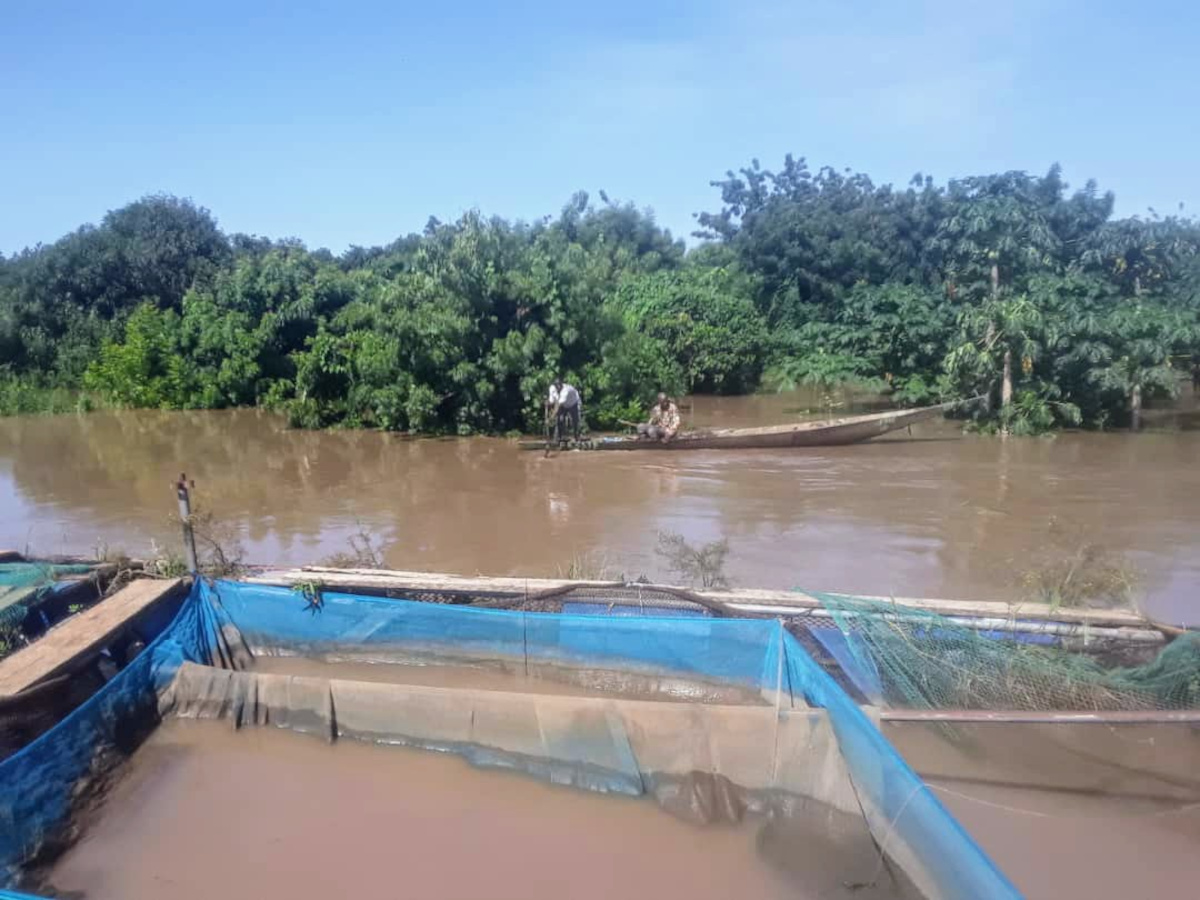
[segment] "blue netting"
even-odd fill
[[[153,724],[157,707],[157,693],[183,661],[211,662],[210,648],[216,640],[212,607],[195,591],[184,604],[169,629],[160,634],[134,661],[55,727],[0,764],[0,887],[14,883],[18,867],[40,849],[45,839],[66,822],[81,780],[98,772],[106,754],[131,752],[146,727]]]
[[[665,672],[756,687],[775,688],[780,677],[779,646],[776,623],[765,620],[724,620],[694,617],[621,617],[539,614],[517,614],[524,616],[528,656],[582,665],[599,665],[655,672]]]
[[[315,604],[298,591],[219,581],[215,590],[221,606],[251,647],[309,654],[333,653],[353,649],[404,649],[463,656],[520,656],[524,633],[521,615],[497,610],[469,610],[433,604],[399,602],[395,600],[324,592]]]
[[[555,662],[689,675],[752,686],[774,688],[779,678],[777,623],[765,620],[722,620],[696,616],[624,616],[552,614],[479,609],[324,592],[316,606],[297,591],[219,581],[216,591],[221,606],[252,648],[301,654],[330,654],[357,651],[402,651],[446,656]]]
[[[390,652],[448,652],[455,656],[532,658],[663,671],[791,691],[826,709],[868,819],[886,849],[908,849],[940,897],[1013,898],[1019,894],[853,702],[776,621],[679,617],[621,617],[541,614],[475,609],[328,593],[316,607],[296,591],[222,582],[213,590],[203,585],[195,589],[172,625],[133,664],[53,730],[0,766],[0,864],[11,882],[15,866],[36,850],[42,838],[69,814],[73,788],[103,749],[122,746],[122,730],[154,713],[156,691],[184,659],[208,663],[220,647],[220,624],[233,623],[252,646],[297,652],[330,652],[367,647]]]
[[[826,709],[856,789],[875,831],[884,831],[881,840],[886,848],[890,833],[914,851],[941,896],[970,898],[1019,897],[1019,893],[861,710],[826,672],[822,670],[789,634],[785,641],[791,686],[812,704]]]
[[[851,645],[852,635],[847,635],[835,626],[824,627],[807,625],[808,632],[834,660],[851,682],[870,703],[878,704],[882,701],[883,690],[878,671],[870,657],[857,652]]]
[[[318,610],[305,611],[302,597],[281,589],[221,583],[219,589],[221,603],[252,644],[298,650],[317,648],[327,652],[363,645],[418,648],[439,647],[516,657],[523,655],[591,664],[604,663],[673,672],[771,688],[778,686],[782,668],[785,687],[802,694],[808,703],[826,708],[858,791],[877,818],[918,855],[943,897],[1019,897],[1015,889],[850,698],[776,621],[670,617],[620,617],[540,614],[486,610],[330,594]],[[779,657],[781,648],[786,658],[781,668]]]

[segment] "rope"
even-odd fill
[[[1162,810],[1150,813],[1142,813],[1103,815],[1065,815],[1049,813],[1003,804],[960,792],[940,785],[929,783],[931,789],[963,800],[1010,813],[1048,819],[1077,819],[1084,820],[1107,819],[1149,819],[1184,814],[1200,808],[1200,802],[1189,803],[1169,810]]]

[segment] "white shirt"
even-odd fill
[[[560,391],[552,384],[549,390],[548,401],[549,405],[556,407],[561,404],[563,409],[570,409],[575,407],[580,404],[580,396],[576,388],[569,384],[564,383]]]

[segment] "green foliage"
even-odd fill
[[[741,393],[755,389],[760,378],[767,339],[766,324],[751,300],[752,282],[730,269],[689,267],[677,270],[630,277],[624,281],[612,301],[630,329],[658,342],[678,365],[688,392]]]
[[[1180,360],[1200,360],[1200,225],[1183,217],[1111,220],[1113,200],[1090,183],[1071,193],[1056,165],[1042,177],[1017,172],[965,177],[940,185],[922,174],[904,188],[876,184],[864,174],[809,167],[790,155],[778,172],[754,164],[718,182],[723,207],[697,216],[707,242],[690,251],[636,207],[576,193],[556,217],[525,224],[471,213],[381,246],[310,252],[298,241],[223,234],[208,211],[169,195],[145,197],[54,242],[0,260],[0,414],[85,410],[96,402],[138,407],[211,408],[255,405],[285,411],[293,425],[461,434],[540,430],[547,383],[559,373],[580,387],[591,427],[612,428],[642,415],[656,391],[737,393],[811,383],[831,391],[847,384],[888,391],[901,406],[985,395],[977,427],[1025,435],[1067,425],[1122,425],[1177,391]]]
[[[819,344],[807,349],[800,349],[782,358],[766,373],[765,384],[776,391],[789,391],[805,385],[828,389],[844,386],[854,386],[866,388],[882,387],[882,383],[870,375],[873,368],[869,359],[842,352],[830,352]]]
[[[1001,429],[1016,436],[1034,436],[1046,433],[1060,426],[1078,426],[1081,422],[1079,407],[1071,403],[1052,400],[1053,387],[1047,387],[1040,391],[1026,389],[1017,391],[1011,404],[1001,409],[998,422]]]
[[[1195,342],[1195,325],[1184,315],[1161,304],[1134,298],[1117,303],[1108,313],[1105,321],[1102,349],[1092,360],[1087,370],[1087,378],[1098,390],[1122,399],[1131,398],[1136,391],[1145,399],[1174,395],[1178,389],[1177,374],[1172,365],[1172,355],[1188,352]]]
[[[91,395],[65,387],[44,385],[41,379],[34,376],[18,377],[0,368],[0,416],[38,414],[58,414],[91,411],[97,404]]]
[[[135,407],[169,407],[185,405],[191,385],[189,366],[179,352],[180,323],[178,314],[171,310],[161,311],[147,302],[138,307],[126,321],[124,342],[106,342],[101,349],[100,357],[89,366],[84,378],[84,387],[100,394],[111,404]]]
[[[306,580],[294,582],[291,590],[304,600],[304,608],[314,613],[321,611],[324,605],[324,585],[319,579]]]
[[[27,643],[27,640],[19,629],[8,625],[0,625],[0,661]]]
[[[832,320],[809,321],[785,334],[776,344],[773,363],[766,376],[767,385],[781,391],[805,384],[829,389],[844,385],[891,391],[903,403],[925,403],[938,399],[938,377],[954,328],[954,311],[937,293],[912,285],[891,284],[875,286],[859,283],[847,292],[844,302]]]
[[[707,237],[714,237],[758,280],[755,301],[778,333],[766,379],[768,385],[863,383],[882,378],[902,404],[985,395],[991,402],[977,409],[987,428],[1032,434],[1065,424],[1103,425],[1128,419],[1133,407],[1170,395],[1178,373],[1169,368],[1170,355],[1186,358],[1200,352],[1200,225],[1180,218],[1109,221],[1114,200],[1091,183],[1070,194],[1057,165],[1042,177],[1015,172],[953,180],[943,188],[918,175],[904,191],[876,185],[867,176],[824,169],[813,174],[804,161],[788,156],[779,172],[766,171],[756,162],[720,183],[724,208],[698,217]]]
[[[124,319],[137,305],[148,302],[162,309],[178,309],[185,291],[227,263],[231,254],[228,243],[208,211],[171,196],[150,196],[108,214],[99,227],[85,226],[52,245],[28,249],[0,265],[0,366],[8,365],[17,374],[44,374],[67,386],[76,386],[102,341],[117,337]]]
[[[160,548],[157,544],[152,542],[152,551],[145,563],[145,571],[148,576],[162,578],[177,578],[189,574],[188,567],[181,548]]]
[[[638,331],[628,329],[602,347],[600,361],[586,367],[580,383],[588,402],[586,410],[589,421],[598,428],[619,429],[621,421],[642,421],[658,390],[677,395],[684,390],[685,376],[681,366],[663,343]]]

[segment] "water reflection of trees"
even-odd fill
[[[555,524],[545,498],[552,492],[562,496],[570,509],[586,509],[590,502],[639,505],[642,501],[636,486],[608,485],[589,498],[588,469],[543,460],[540,454],[520,454],[509,442],[487,439],[410,440],[395,434],[355,431],[289,431],[280,419],[259,411],[203,412],[149,412],[0,420],[0,457],[10,460],[14,488],[36,510],[51,510],[77,526],[82,551],[106,523],[119,522],[140,542],[163,534],[174,505],[170,484],[182,470],[196,480],[198,500],[217,515],[240,522],[252,557],[266,553],[306,561],[340,547],[359,520],[395,546],[387,559],[392,565],[451,564],[469,571],[510,571],[533,563],[545,570],[556,558]],[[569,542],[587,547],[598,538],[586,516],[571,518]],[[36,523],[7,522],[5,528],[15,534]]]
[[[1190,491],[1200,497],[1200,478],[1193,472],[1196,444],[1183,435],[1067,434],[1052,440],[972,441],[964,446],[964,461],[944,467],[945,488],[958,498],[958,509],[947,509],[940,536],[939,567],[946,574],[947,592],[962,596],[1019,598],[1018,578],[1045,549],[1050,519],[1108,549],[1150,561],[1144,585],[1154,602],[1172,602],[1159,595],[1167,582],[1168,570],[1181,545],[1197,548],[1193,523],[1196,508],[1180,500]]]

